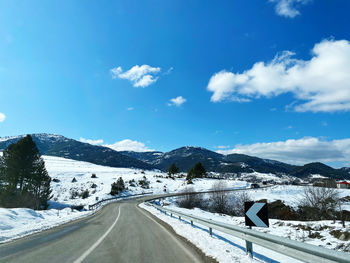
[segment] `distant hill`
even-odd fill
[[[310,163],[303,166],[298,167],[289,173],[292,176],[303,178],[308,176],[311,174],[319,174],[319,175],[335,179],[339,179],[350,178],[349,174],[345,171],[341,169],[335,169],[322,163],[318,162],[313,162],[315,163]]]
[[[41,154],[61,157],[103,165],[114,167],[131,167],[143,169],[159,169],[163,171],[167,171],[172,163],[179,167],[180,171],[185,173],[198,162],[201,162],[207,171],[223,173],[248,173],[252,172],[269,173],[280,175],[284,174],[294,176],[300,178],[305,178],[311,175],[319,174],[326,177],[338,179],[350,179],[350,168],[335,169],[324,164],[320,163],[312,163],[301,166],[292,165],[285,163],[273,160],[259,158],[242,154],[235,154],[223,155],[201,147],[182,147],[165,153],[156,151],[150,152],[138,152],[126,151],[118,152],[106,147],[93,145],[81,142],[58,135],[46,134],[33,134],[32,136],[34,141],[37,145]],[[17,141],[24,136],[17,136],[15,137],[0,138],[0,151],[8,147],[8,145]]]
[[[252,169],[257,172],[265,173],[284,174],[288,174],[292,171],[297,168],[297,166],[288,164],[281,162],[273,160],[258,158],[259,157],[254,157],[242,154],[230,154],[225,157],[226,162],[234,163],[239,164],[237,163],[245,164],[248,168]]]
[[[131,157],[122,154],[109,148],[101,146],[97,146],[86,143],[84,143],[58,135],[46,134],[32,134],[32,137],[42,155],[47,155],[67,158],[80,161],[87,161],[96,164],[114,167],[118,167],[148,169],[153,169],[154,166]],[[4,150],[11,144],[16,142],[24,136],[11,137],[5,138],[0,138],[0,151]]]
[[[303,166],[292,165],[285,163],[273,160],[259,158],[242,154],[236,154],[222,155],[204,148],[186,146],[188,147],[182,147],[166,153],[156,152],[120,152],[126,155],[133,157],[148,163],[163,171],[167,171],[172,163],[179,167],[181,172],[186,172],[198,162],[201,162],[207,171],[219,172],[222,173],[248,173],[252,172],[271,173],[278,175],[282,175],[282,174],[294,176],[300,178],[305,178],[311,175],[318,174],[327,177],[337,179],[350,179],[350,169],[345,168],[339,169],[335,169],[324,164],[318,163],[307,164]]]

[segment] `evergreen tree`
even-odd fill
[[[187,175],[187,180],[190,180],[194,178],[202,178],[206,175],[206,171],[202,164],[199,161],[195,166],[190,169]]]
[[[46,171],[45,164],[31,136],[28,135],[16,143],[9,146],[3,153],[3,157],[1,163],[1,175],[2,193],[0,197],[0,205],[7,207],[26,207],[34,209],[46,209],[48,205],[47,202],[51,197],[51,192],[50,185],[51,179]]]
[[[168,172],[169,175],[173,175],[179,173],[179,169],[174,163],[172,164],[171,165]]]

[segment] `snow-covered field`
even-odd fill
[[[252,189],[248,191],[249,196],[255,201],[263,199],[267,199],[268,202],[272,202],[277,200],[281,200],[286,205],[296,208],[300,200],[303,196],[304,189],[306,188],[302,186],[284,185],[277,185],[270,188],[256,189]],[[338,193],[340,198],[343,197],[350,196],[350,189],[335,189]],[[350,203],[347,203],[342,206],[342,209],[350,211]]]
[[[69,207],[73,205],[84,205],[86,209],[88,205],[94,203],[98,200],[106,199],[111,197],[110,192],[112,183],[117,181],[118,177],[122,177],[128,190],[123,194],[127,195],[152,191],[155,194],[162,193],[174,192],[181,191],[187,186],[184,178],[178,178],[175,180],[169,178],[165,178],[168,174],[157,171],[143,171],[138,169],[116,168],[109,167],[57,157],[43,156],[47,170],[52,179],[57,179],[60,181],[51,183],[53,197],[49,203],[51,209],[44,211],[35,211],[31,209],[20,208],[14,209],[0,209],[0,243],[4,242],[36,232],[53,227],[90,214],[90,211],[72,211]],[[198,191],[206,190],[210,189],[216,180],[214,179],[195,179],[192,187]],[[233,180],[226,180],[229,187],[236,187],[240,188],[247,187],[249,184],[245,182]],[[150,189],[142,189],[137,182],[145,176],[150,183]],[[72,198],[72,193],[76,193],[81,194],[86,188],[89,192],[89,198],[83,199],[79,196]],[[135,187],[131,187],[129,183],[133,178],[135,181]],[[96,178],[91,178],[92,174],[96,174]],[[72,183],[73,177],[77,181]]]
[[[150,191],[156,194],[182,191],[187,186],[185,178],[175,178],[177,179],[165,178],[168,174],[158,171],[143,171],[138,169],[120,168],[115,168],[97,165],[85,162],[76,161],[57,157],[44,156],[46,167],[51,177],[61,180],[58,183],[52,182],[51,187],[52,187],[54,196],[51,203],[51,209],[57,206],[72,205],[88,205],[96,202],[96,196],[99,200],[112,197],[109,195],[111,188],[111,183],[116,182],[119,177],[122,177],[128,189],[124,195],[137,194]],[[197,191],[203,191],[211,188],[216,179],[195,179],[192,186]],[[247,182],[235,180],[225,180],[227,184],[228,188],[244,188],[250,186]],[[90,195],[87,199],[78,198],[72,199],[71,196],[72,191],[78,191],[79,194],[88,188]],[[145,176],[150,183],[150,189],[141,188],[137,183]],[[136,187],[131,187],[129,181],[134,179]],[[97,178],[91,178],[92,174],[96,174]],[[78,182],[71,183],[74,177]],[[94,183],[97,188],[90,188]]]

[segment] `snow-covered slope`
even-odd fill
[[[44,156],[45,164],[50,176],[54,179],[58,179],[59,182],[51,184],[54,196],[51,202],[51,207],[70,205],[87,205],[96,202],[96,196],[99,200],[112,197],[109,195],[111,188],[111,183],[116,182],[119,177],[122,177],[128,190],[124,194],[135,194],[152,191],[155,194],[167,192],[177,192],[182,190],[188,186],[184,177],[180,178],[172,179],[165,173],[157,171],[144,171],[139,169],[117,168],[97,165],[89,163],[62,158],[49,156]],[[216,179],[194,179],[192,187],[197,191],[207,190],[211,188]],[[228,187],[246,187],[250,185],[243,181],[231,180],[226,180]],[[71,198],[72,192],[76,191],[79,193],[88,189],[91,195],[86,199],[76,198]],[[150,183],[150,189],[141,188],[137,181],[144,179],[144,176]],[[130,186],[130,180],[135,180],[135,187]],[[92,174],[96,174],[97,178],[91,178]],[[77,182],[71,183],[74,177]],[[95,188],[91,187],[95,184]]]
[[[126,195],[145,192],[164,193],[165,188],[167,192],[175,192],[180,191],[187,186],[184,178],[170,179],[166,173],[154,171],[143,171],[139,169],[118,168],[96,165],[91,163],[50,156],[43,156],[49,174],[53,180],[51,184],[53,197],[51,201],[49,201],[50,209],[45,211],[35,211],[31,209],[24,208],[8,209],[0,208],[0,243],[4,242],[52,227],[90,214],[90,211],[79,212],[75,210],[72,211],[69,207],[73,205],[87,205],[95,203],[96,201],[111,197],[110,192],[112,183],[117,181],[118,177],[122,177],[128,190],[123,194]],[[198,191],[210,189],[216,180],[214,179],[195,179],[193,185],[194,189]],[[228,187],[245,187],[249,185],[248,183],[234,180],[227,180]],[[150,182],[149,189],[142,188],[137,182],[145,177]],[[86,189],[89,191],[89,197],[83,200],[79,195]],[[130,186],[129,180],[134,180],[135,187]],[[95,174],[97,178],[91,178],[92,174]],[[72,183],[72,178],[76,178],[76,182]],[[76,192],[78,196],[73,197]]]

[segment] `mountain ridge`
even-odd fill
[[[252,172],[269,173],[280,175],[285,174],[300,178],[304,178],[313,174],[318,174],[328,177],[338,179],[350,179],[350,169],[344,167],[339,169],[335,169],[322,163],[311,163],[301,166],[288,164],[283,162],[236,153],[225,155],[212,151],[202,147],[190,146],[181,147],[168,152],[150,151],[144,152],[122,151],[116,151],[107,147],[88,144],[59,135],[53,134],[40,133],[31,135],[41,154],[69,158],[74,160],[91,162],[97,164],[115,167],[135,168],[144,169],[158,169],[163,171],[167,171],[172,163],[179,167],[180,171],[185,173],[198,162],[201,162],[207,171],[222,173],[248,173]],[[0,151],[6,149],[8,145],[17,141],[25,135],[5,137],[0,138]]]

